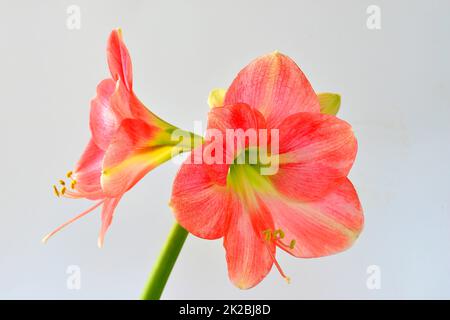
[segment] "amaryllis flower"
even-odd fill
[[[59,227],[45,237],[44,241],[67,225],[92,211],[102,205],[101,218],[102,224],[97,243],[102,246],[105,234],[112,221],[114,211],[124,193],[134,186],[144,175],[179,152],[190,149],[190,145],[184,146],[171,139],[171,135],[177,128],[160,119],[146,108],[135,95],[132,88],[133,82],[131,60],[119,29],[112,32],[109,38],[107,48],[107,57],[111,78],[102,81],[97,87],[97,96],[91,101],[90,120],[90,127],[92,136],[83,154],[73,170],[67,173],[68,181],[61,180],[58,186],[54,185],[54,190],[57,195],[72,198],[84,198],[96,201],[95,205]]]
[[[251,288],[260,282],[275,265],[283,277],[289,280],[276,260],[276,247],[296,257],[307,258],[326,256],[348,249],[358,236],[363,226],[363,213],[356,191],[347,176],[353,164],[357,150],[357,142],[351,127],[348,123],[332,115],[321,113],[321,106],[318,98],[304,74],[292,60],[278,51],[256,59],[240,72],[227,90],[215,90],[208,100],[212,107],[208,117],[208,131],[213,129],[227,135],[226,131],[231,129],[244,131],[266,129],[278,133],[277,142],[272,134],[268,139],[269,145],[278,142],[278,149],[268,156],[277,161],[278,169],[274,175],[261,174],[263,164],[237,163],[237,157],[252,150],[260,152],[271,150],[259,140],[253,144],[246,142],[242,147],[235,150],[223,149],[222,161],[193,161],[199,150],[194,150],[191,157],[181,167],[174,182],[171,203],[176,218],[181,225],[194,235],[206,239],[217,239],[223,237],[230,280],[239,288]],[[220,150],[212,137],[207,137],[203,146],[203,158]],[[335,107],[327,108],[331,114],[337,112],[338,96],[322,96],[325,103],[333,102]]]

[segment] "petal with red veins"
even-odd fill
[[[249,213],[238,199],[232,198],[229,209],[230,213],[230,219],[224,240],[224,246],[226,250],[226,257],[229,277],[233,284],[242,289],[249,289],[256,285],[268,274],[272,267],[274,261],[275,249],[273,242],[265,242],[263,235],[263,230],[256,231],[255,226],[255,220],[259,219],[251,215],[255,213]],[[268,229],[274,229],[267,225],[267,221],[264,221]]]
[[[213,129],[218,130],[221,135],[223,141],[224,161],[231,163],[236,156],[245,148],[258,145],[259,133],[258,129],[266,129],[266,124],[263,115],[258,111],[246,104],[235,104],[222,107],[216,107],[211,110],[208,115],[208,129],[206,137],[206,140],[210,140],[210,132],[214,132]]]
[[[140,118],[135,116],[137,114],[146,114],[149,112],[146,108],[137,98],[133,93],[129,91],[126,87],[121,81],[117,80],[115,84],[115,90],[111,97],[110,102],[111,108],[118,118],[122,119],[131,118]],[[134,111],[139,109],[139,112]]]
[[[98,246],[101,247],[103,246],[104,240],[105,235],[111,224],[113,218],[114,212],[121,198],[120,196],[116,198],[106,198],[103,205],[101,215],[102,225],[101,223],[101,228],[98,239]]]
[[[174,181],[170,205],[178,222],[191,233],[201,238],[210,239],[216,239],[223,236],[226,229],[228,218],[228,205],[230,197],[230,193],[224,183],[218,183],[214,180],[217,179],[210,170],[211,165],[194,163],[194,153],[185,162],[181,167]],[[219,175],[226,179],[227,165],[214,165],[215,172],[222,171],[226,173]]]
[[[130,55],[123,41],[120,29],[112,32],[108,40],[107,53],[108,64],[112,76],[116,84],[116,89],[110,100],[111,107],[116,115],[120,119],[131,118],[140,119],[152,124],[157,124],[160,126],[170,127],[170,125],[155,115],[146,108],[134,94],[132,88],[132,67]]]
[[[226,89],[221,88],[217,88],[212,90],[211,90],[209,94],[208,99],[207,101],[210,108],[218,107],[223,106],[223,102],[225,97],[226,91]]]
[[[317,113],[298,113],[287,118],[279,127],[279,168],[277,173],[269,177],[277,189],[287,196],[300,200],[308,200],[320,198],[336,185],[342,178],[347,176],[353,164],[357,150],[357,142],[351,127],[348,123],[333,116]]]
[[[132,68],[131,59],[128,50],[125,45],[122,38],[121,29],[112,31],[108,40],[107,49],[107,58],[110,71],[113,78],[116,81],[120,79],[123,81],[129,91],[133,90],[132,89]]]
[[[291,254],[297,257],[308,258],[319,257],[334,254],[345,250],[351,246],[357,238],[363,227],[364,218],[363,211],[356,192],[351,182],[347,178],[343,178],[335,190],[332,191],[319,200],[308,202],[302,202],[275,196],[265,196],[263,201],[272,214],[276,228],[283,230],[285,235],[284,240],[286,245],[280,247]],[[291,240],[295,240],[295,245],[292,249],[288,247]]]
[[[116,82],[115,90],[110,99],[111,110],[115,113],[116,118],[121,119],[125,119],[130,118],[135,119],[139,119],[146,122],[150,125],[157,126],[169,129],[174,127],[157,116],[150,111],[137,97],[131,90],[130,92],[120,80]]]
[[[279,52],[275,52],[256,59],[243,69],[239,73],[232,83],[227,92],[225,97],[224,104],[228,104],[245,103],[258,110],[266,117],[268,127],[275,128],[289,115],[300,112],[320,112],[320,107],[318,99],[307,78],[293,60]]]
[[[106,152],[103,163],[103,170],[101,178],[101,182],[103,190],[107,196],[114,197],[121,195],[132,187],[148,172],[160,164],[170,159],[174,154],[172,153],[174,147],[169,145],[159,144],[158,137],[160,133],[160,129],[152,126],[141,120],[135,119],[124,119]]]
[[[103,198],[103,193],[100,182],[101,171],[101,167],[104,155],[104,151],[98,147],[92,139],[91,139],[77,164],[75,168],[73,177],[76,179],[75,190],[76,191],[68,190],[68,195],[76,197],[85,197],[92,200]]]
[[[97,96],[91,101],[90,122],[90,127],[94,141],[101,149],[106,150],[114,134],[117,129],[121,119],[117,115],[112,109],[110,105],[110,98],[115,90],[115,82],[111,79],[105,79],[97,87]]]
[[[262,114],[247,104],[243,103],[236,103],[238,104],[229,105],[222,107],[218,107],[212,108],[208,114],[208,129],[217,129],[224,132],[228,129],[244,129],[242,130],[264,128],[266,127],[265,120]]]

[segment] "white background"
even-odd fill
[[[90,205],[88,201],[55,199],[50,187],[74,165],[89,138],[88,120],[89,102],[99,81],[109,76],[105,56],[106,41],[111,29],[121,26],[132,57],[135,92],[156,114],[182,128],[192,130],[194,120],[205,121],[208,109],[206,99],[210,88],[228,86],[238,71],[257,56],[276,50],[291,56],[305,72],[316,91],[334,91],[342,94],[341,117],[353,125],[359,144],[359,152],[350,176],[357,189],[365,211],[366,227],[354,247],[342,254],[314,260],[296,259],[281,252],[278,259],[293,282],[288,286],[274,269],[265,280],[254,289],[242,292],[228,281],[222,240],[208,241],[189,236],[165,291],[163,298],[187,299],[209,298],[213,299],[418,298],[450,298],[450,173],[449,166],[450,75],[449,18],[450,2],[445,1],[159,1],[0,1],[0,134],[1,140],[0,175],[0,298],[86,299],[97,298],[133,299],[138,297],[153,263],[173,222],[173,217],[167,205],[177,166],[170,162],[152,172],[122,199],[102,250],[95,245],[100,224],[98,211],[79,221],[43,245],[40,241],[43,235]],[[366,9],[371,3],[381,7],[381,30],[368,30]],[[73,3],[81,8],[81,30],[68,30],[66,9]],[[81,268],[81,290],[68,290],[66,269],[71,264]],[[366,285],[369,265],[378,265],[381,270],[381,290],[369,290]]]

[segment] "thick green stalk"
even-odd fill
[[[189,233],[181,226],[175,222],[155,264],[149,278],[141,297],[142,300],[159,300],[180,252]]]

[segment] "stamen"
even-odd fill
[[[73,222],[86,215],[94,210],[99,206],[104,203],[105,200],[102,200],[96,204],[80,214],[61,225],[51,232],[45,236],[42,240],[43,243],[46,243],[50,237],[51,237],[65,227]]]
[[[277,241],[276,239],[276,244],[281,247],[285,249],[286,250],[291,249],[291,250],[295,248],[296,242],[296,240],[294,239],[291,240],[289,244],[288,244],[283,241],[278,239]]]
[[[60,193],[57,187],[55,186],[57,185],[53,185],[53,189],[54,193],[57,197],[60,197]]]
[[[66,184],[64,180],[59,180],[60,185],[65,186],[65,184]]]
[[[76,180],[72,180],[71,183],[70,187],[72,188],[70,189],[75,189],[75,188],[77,181]]]
[[[292,239],[289,245],[290,250],[291,249],[295,249],[294,248],[296,244],[296,240],[294,239]]]
[[[73,174],[73,172],[72,171],[68,171],[66,174],[67,179],[68,178],[71,178]]]
[[[280,274],[285,280],[288,284],[289,284],[291,280],[290,279],[283,271],[281,267],[273,254],[269,245],[273,240],[275,244],[279,240],[275,235],[275,234],[279,234],[280,236],[284,237],[284,232],[280,229],[279,229],[274,232],[270,231],[272,230],[267,230],[263,231],[263,233],[265,237],[265,244],[271,258],[273,262]],[[267,233],[269,236],[269,240],[267,240]],[[273,235],[273,239],[274,240],[270,239]]]
[[[290,281],[290,277],[286,276],[286,275],[283,271],[281,267],[275,257],[272,253],[268,245],[266,245],[266,247],[272,260],[280,274],[286,281],[289,284],[291,280]]]
[[[61,190],[61,194],[64,195],[66,191],[66,187],[63,187]]]
[[[283,239],[285,236],[285,234],[282,229],[278,229],[274,231],[274,238]]]
[[[272,237],[272,231],[268,229],[268,230],[263,231],[264,238],[265,240],[270,242]]]

